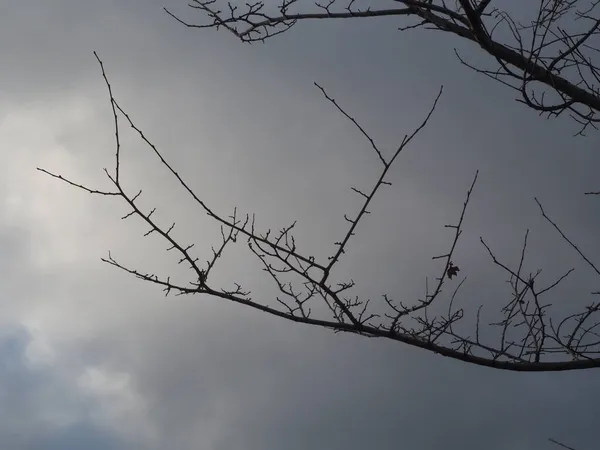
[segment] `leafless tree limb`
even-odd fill
[[[565,449],[570,450],[576,450],[575,448],[568,446],[552,438],[549,438],[548,440],[553,443]]]
[[[113,171],[103,170],[114,188],[109,191],[93,189],[42,168],[37,170],[90,194],[122,198],[130,210],[122,219],[138,216],[148,228],[144,235],[157,235],[165,242],[167,250],[179,254],[179,262],[189,268],[191,276],[187,283],[173,283],[171,278],[130,268],[115,259],[111,252],[103,261],[142,280],[158,285],[168,294],[184,295],[197,294],[220,298],[247,306],[291,321],[323,327],[336,331],[389,339],[469,363],[499,369],[517,371],[558,371],[584,369],[600,366],[600,336],[596,330],[598,323],[594,321],[600,306],[595,302],[584,311],[558,320],[548,317],[549,304],[542,297],[565,279],[572,270],[545,286],[538,286],[535,281],[540,272],[524,274],[524,262],[529,231],[526,234],[518,265],[514,268],[499,260],[486,242],[480,239],[495,265],[510,276],[511,297],[500,310],[502,318],[483,334],[480,319],[481,305],[477,311],[474,336],[464,334],[457,325],[465,316],[463,309],[454,309],[456,297],[466,278],[460,281],[449,297],[443,294],[443,289],[460,270],[454,256],[462,231],[468,205],[478,177],[476,173],[469,187],[457,222],[444,226],[454,231],[449,250],[433,259],[443,261],[431,290],[427,279],[425,296],[408,304],[385,293],[380,297],[380,307],[373,306],[372,301],[351,294],[355,280],[332,280],[332,268],[338,264],[368,213],[371,202],[382,186],[392,186],[387,177],[399,155],[429,122],[442,93],[441,88],[427,115],[415,130],[405,136],[388,157],[362,126],[321,86],[316,86],[328,101],[359,130],[381,164],[381,170],[372,187],[365,191],[353,187],[363,205],[354,217],[345,216],[348,225],[335,245],[335,249],[325,262],[303,253],[297,244],[293,233],[295,222],[276,232],[257,230],[254,215],[240,215],[235,207],[229,216],[221,215],[198,196],[115,99],[101,59],[95,54],[102,71],[111,104],[115,129],[115,163]],[[123,119],[203,212],[220,226],[221,242],[213,248],[204,264],[190,252],[195,244],[181,242],[173,237],[174,222],[165,227],[154,218],[155,208],[146,211],[138,202],[143,191],[130,192],[124,188],[121,179],[121,144],[119,128]],[[238,242],[239,237],[244,237],[248,247],[282,295],[270,301],[260,301],[253,298],[250,291],[234,281],[233,288],[216,285],[210,275],[227,249]],[[544,216],[597,273],[595,267],[541,210]],[[499,330],[495,338],[488,330]],[[434,309],[448,312],[433,314]]]
[[[357,0],[330,0],[325,4],[304,2],[300,0],[283,0],[270,4],[260,1],[243,4],[236,1],[202,0],[191,0],[189,7],[203,16],[207,20],[197,23],[185,20],[165,7],[166,12],[177,21],[190,28],[224,28],[245,42],[262,42],[286,31],[305,20],[370,19],[393,17],[418,20],[415,24],[398,26],[400,30],[424,28],[444,31],[476,44],[489,55],[492,68],[478,68],[459,58],[463,64],[510,87],[519,93],[519,101],[542,114],[552,118],[567,113],[581,126],[577,134],[581,134],[590,126],[595,128],[600,120],[597,115],[600,110],[600,71],[592,59],[597,55],[600,21],[597,9],[599,2],[595,0],[539,0],[530,22],[518,23],[510,13],[500,9],[501,2],[466,0],[394,0],[399,8],[386,8],[375,3],[367,6]]]

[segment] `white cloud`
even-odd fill
[[[86,367],[82,374],[77,379],[77,384],[85,396],[90,396],[94,404],[90,414],[94,422],[101,426],[110,428],[127,437],[137,440],[148,441],[153,439],[153,430],[146,418],[146,406],[143,398],[136,392],[130,375],[126,373],[114,372],[98,367]]]

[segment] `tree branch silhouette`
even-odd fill
[[[542,115],[555,117],[566,113],[580,125],[578,134],[582,134],[590,126],[596,128],[600,106],[600,71],[592,59],[597,55],[600,21],[597,12],[599,2],[591,0],[541,0],[528,23],[522,23],[514,19],[512,14],[501,9],[502,2],[487,0],[394,0],[400,8],[386,8],[376,3],[370,4],[353,0],[330,0],[326,3],[283,0],[270,4],[260,1],[242,4],[235,1],[209,0],[191,0],[188,7],[205,19],[198,22],[186,20],[164,7],[165,12],[185,26],[192,28],[224,28],[244,42],[261,42],[288,31],[299,23],[309,20],[338,20],[392,18],[416,20],[413,24],[398,26],[399,30],[422,28],[446,32],[477,45],[490,56],[491,68],[476,67],[466,61],[457,53],[460,63],[515,90],[519,96],[518,100]]]
[[[362,203],[357,215],[345,216],[347,227],[335,243],[335,249],[325,261],[319,261],[299,249],[293,234],[295,222],[277,232],[257,230],[254,214],[240,215],[236,207],[227,217],[211,207],[186,182],[115,98],[101,59],[94,52],[109,94],[115,130],[115,160],[113,170],[103,169],[114,189],[105,191],[89,187],[43,168],[37,170],[90,194],[120,198],[131,209],[122,219],[137,216],[148,227],[143,236],[157,235],[166,243],[166,250],[179,254],[179,262],[190,269],[190,279],[185,283],[173,283],[169,275],[159,275],[128,267],[110,254],[103,261],[133,276],[161,287],[167,295],[206,295],[241,304],[290,321],[327,328],[335,331],[388,339],[472,364],[510,371],[557,371],[586,369],[600,366],[600,339],[596,333],[598,304],[594,303],[580,313],[558,318],[549,316],[550,305],[544,302],[544,296],[566,278],[572,270],[545,286],[537,286],[536,279],[540,272],[524,274],[523,264],[527,246],[527,231],[517,267],[513,268],[499,260],[488,244],[480,239],[495,265],[510,276],[511,294],[507,302],[500,310],[501,318],[490,324],[489,330],[498,330],[496,338],[481,335],[480,308],[476,311],[475,335],[464,334],[456,327],[466,315],[463,309],[454,309],[454,302],[466,277],[459,282],[450,296],[444,295],[444,289],[459,272],[454,256],[462,232],[468,206],[478,177],[476,173],[468,189],[457,222],[444,226],[453,231],[448,251],[432,258],[442,262],[432,290],[427,279],[425,296],[407,305],[387,294],[381,294],[378,308],[370,300],[351,295],[354,279],[333,279],[331,273],[356,237],[359,226],[369,216],[372,200],[384,186],[391,187],[388,176],[399,156],[429,123],[442,94],[441,87],[427,114],[417,127],[405,136],[389,156],[351,115],[320,85],[315,84],[326,100],[354,125],[364,138],[381,164],[380,172],[369,191],[351,187]],[[155,208],[147,210],[138,203],[143,191],[131,192],[124,188],[121,178],[121,141],[119,131],[122,121],[134,130],[165,170],[178,181],[180,187],[221,230],[221,240],[203,264],[190,253],[195,244],[181,242],[172,235],[175,223],[163,226],[154,217]],[[210,276],[227,248],[238,243],[240,236],[282,295],[273,299],[257,300],[240,284],[232,280],[233,287],[218,286]],[[560,233],[563,239],[584,256],[542,209],[542,214]],[[446,313],[431,315],[432,306],[445,308]],[[585,262],[595,268],[591,261],[584,257]],[[293,281],[285,281],[283,277],[292,277]],[[315,304],[326,308],[312,308]]]

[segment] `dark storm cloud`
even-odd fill
[[[45,449],[78,449],[82,447],[94,449],[122,449],[129,448],[127,442],[114,435],[108,430],[99,429],[90,422],[86,415],[89,411],[73,391],[73,386],[66,386],[60,376],[49,367],[33,365],[27,355],[31,337],[26,330],[16,328],[10,329],[5,327],[0,335],[0,395],[2,406],[0,432],[3,447],[32,450]]]
[[[375,298],[387,291],[406,302],[423,293],[425,276],[437,276],[431,257],[445,252],[451,238],[442,225],[455,222],[475,170],[480,174],[457,255],[468,282],[459,301],[472,312],[481,302],[492,315],[507,297],[505,278],[492,264],[478,240],[482,235],[507,262],[516,262],[526,228],[532,228],[531,272],[543,264],[548,282],[575,264],[580,270],[553,298],[560,309],[584,303],[595,284],[574,253],[541,218],[532,197],[537,195],[555,218],[594,254],[598,254],[596,205],[580,194],[596,187],[597,136],[572,140],[573,124],[565,120],[547,122],[514,101],[510,92],[460,65],[452,49],[480,61],[476,48],[424,31],[398,33],[394,20],[310,23],[264,45],[245,47],[225,33],[187,31],[162,14],[159,2],[21,2],[5,7],[0,34],[0,52],[4,55],[2,101],[34,124],[41,118],[21,112],[24,104],[58,116],[73,109],[70,98],[85,98],[88,118],[67,128],[57,120],[56,143],[80,167],[100,169],[112,158],[110,113],[99,69],[90,52],[97,50],[105,63],[118,98],[182,172],[218,209],[227,212],[236,204],[259,214],[261,225],[275,228],[299,218],[300,235],[308,253],[328,250],[344,225],[343,214],[355,210],[359,200],[349,186],[368,188],[378,172],[377,160],[361,137],[311,85],[317,80],[390,151],[425,115],[442,83],[446,89],[430,124],[402,156],[391,176],[394,186],[383,192],[350,247],[338,274],[357,279],[359,293]],[[14,363],[26,344],[8,343],[2,359],[4,385],[13,387],[1,406],[11,405],[33,450],[75,447],[111,449],[243,449],[364,448],[475,449],[550,448],[546,438],[552,436],[580,449],[592,448],[598,436],[593,427],[600,387],[595,372],[540,375],[510,374],[472,367],[392,343],[329,333],[203,298],[162,298],[159,291],[97,262],[109,247],[128,261],[168,271],[173,267],[159,247],[139,239],[140,223],[119,224],[121,209],[56,186],[49,192],[50,181],[34,177],[15,163],[23,175],[10,177],[11,186],[24,176],[32,186],[25,199],[55,206],[57,214],[46,213],[39,224],[24,219],[4,231],[2,268],[18,244],[28,251],[16,275],[2,277],[13,295],[1,302],[26,305],[18,315],[27,323],[31,312],[57,356],[54,369],[34,375]],[[132,382],[114,392],[114,400],[141,397],[145,406],[119,417],[118,407],[99,422],[81,410],[73,425],[43,430],[24,391],[37,392],[55,379],[75,400],[82,395],[75,381],[90,368],[106,374],[127,374]],[[155,197],[163,209],[179,213],[183,236],[202,240],[215,234],[178,194],[166,176],[160,175],[148,151],[126,137],[132,191],[145,182],[148,202]],[[250,259],[233,253],[222,273],[234,273],[267,302],[274,291],[268,280],[248,266]],[[40,270],[36,245],[45,242],[61,263]],[[25,162],[46,161],[49,149],[37,143]],[[153,429],[153,437],[136,440],[122,429]],[[43,285],[46,295],[39,301],[41,289],[18,290],[24,282]],[[38,396],[47,409],[60,404],[61,398]],[[1,427],[0,443],[10,448],[13,436]],[[84,397],[96,408],[103,392]],[[17,162],[20,152],[1,152]],[[23,139],[10,135],[16,149]]]

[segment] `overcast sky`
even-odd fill
[[[578,269],[551,298],[560,308],[586,305],[598,281],[541,217],[533,199],[536,195],[552,215],[591,256],[600,255],[598,198],[583,197],[583,192],[600,189],[598,133],[575,139],[576,125],[567,119],[548,121],[514,101],[514,93],[458,64],[453,48],[475,61],[483,60],[474,47],[435,31],[397,31],[398,20],[305,23],[263,45],[246,46],[224,31],[186,29],[165,14],[158,0],[35,0],[20,2],[0,1],[0,448],[26,450],[302,450],[307,449],[532,450],[556,448],[546,440],[551,436],[581,450],[597,448],[600,384],[597,371],[548,374],[516,374],[472,366],[395,343],[334,333],[264,315],[246,308],[203,297],[166,297],[158,289],[99,261],[108,254],[143,271],[186,276],[158,239],[141,237],[147,229],[137,219],[118,220],[129,211],[116,199],[89,196],[34,170],[40,166],[98,188],[111,187],[101,169],[114,163],[114,134],[109,100],[93,50],[103,59],[117,99],[169,160],[212,207],[226,215],[237,205],[242,212],[256,212],[259,226],[277,229],[298,218],[298,240],[307,255],[329,252],[345,227],[344,214],[357,211],[361,199],[349,187],[368,189],[378,176],[378,159],[358,132],[326,101],[312,83],[319,82],[362,124],[388,153],[423,120],[442,83],[445,91],[428,126],[401,156],[389,179],[395,184],[382,191],[345,255],[339,274],[357,281],[357,294],[376,298],[387,292],[406,302],[423,295],[426,276],[435,277],[440,264],[430,258],[446,252],[453,236],[443,225],[455,222],[476,169],[480,172],[455,259],[467,279],[459,301],[473,317],[482,302],[491,318],[510,294],[505,275],[495,267],[479,241],[481,235],[506,263],[516,264],[525,230],[531,229],[527,271],[545,268],[540,280],[549,282],[573,266]],[[179,239],[195,244],[201,261],[218,241],[218,230],[184,194],[145,147],[123,126],[125,187],[134,193],[142,187],[141,205],[157,208],[156,217],[165,225],[176,219]],[[253,291],[254,298],[272,302],[276,290],[242,245],[223,261],[215,279],[229,286],[236,280]],[[184,1],[165,0],[171,8],[193,21]]]

